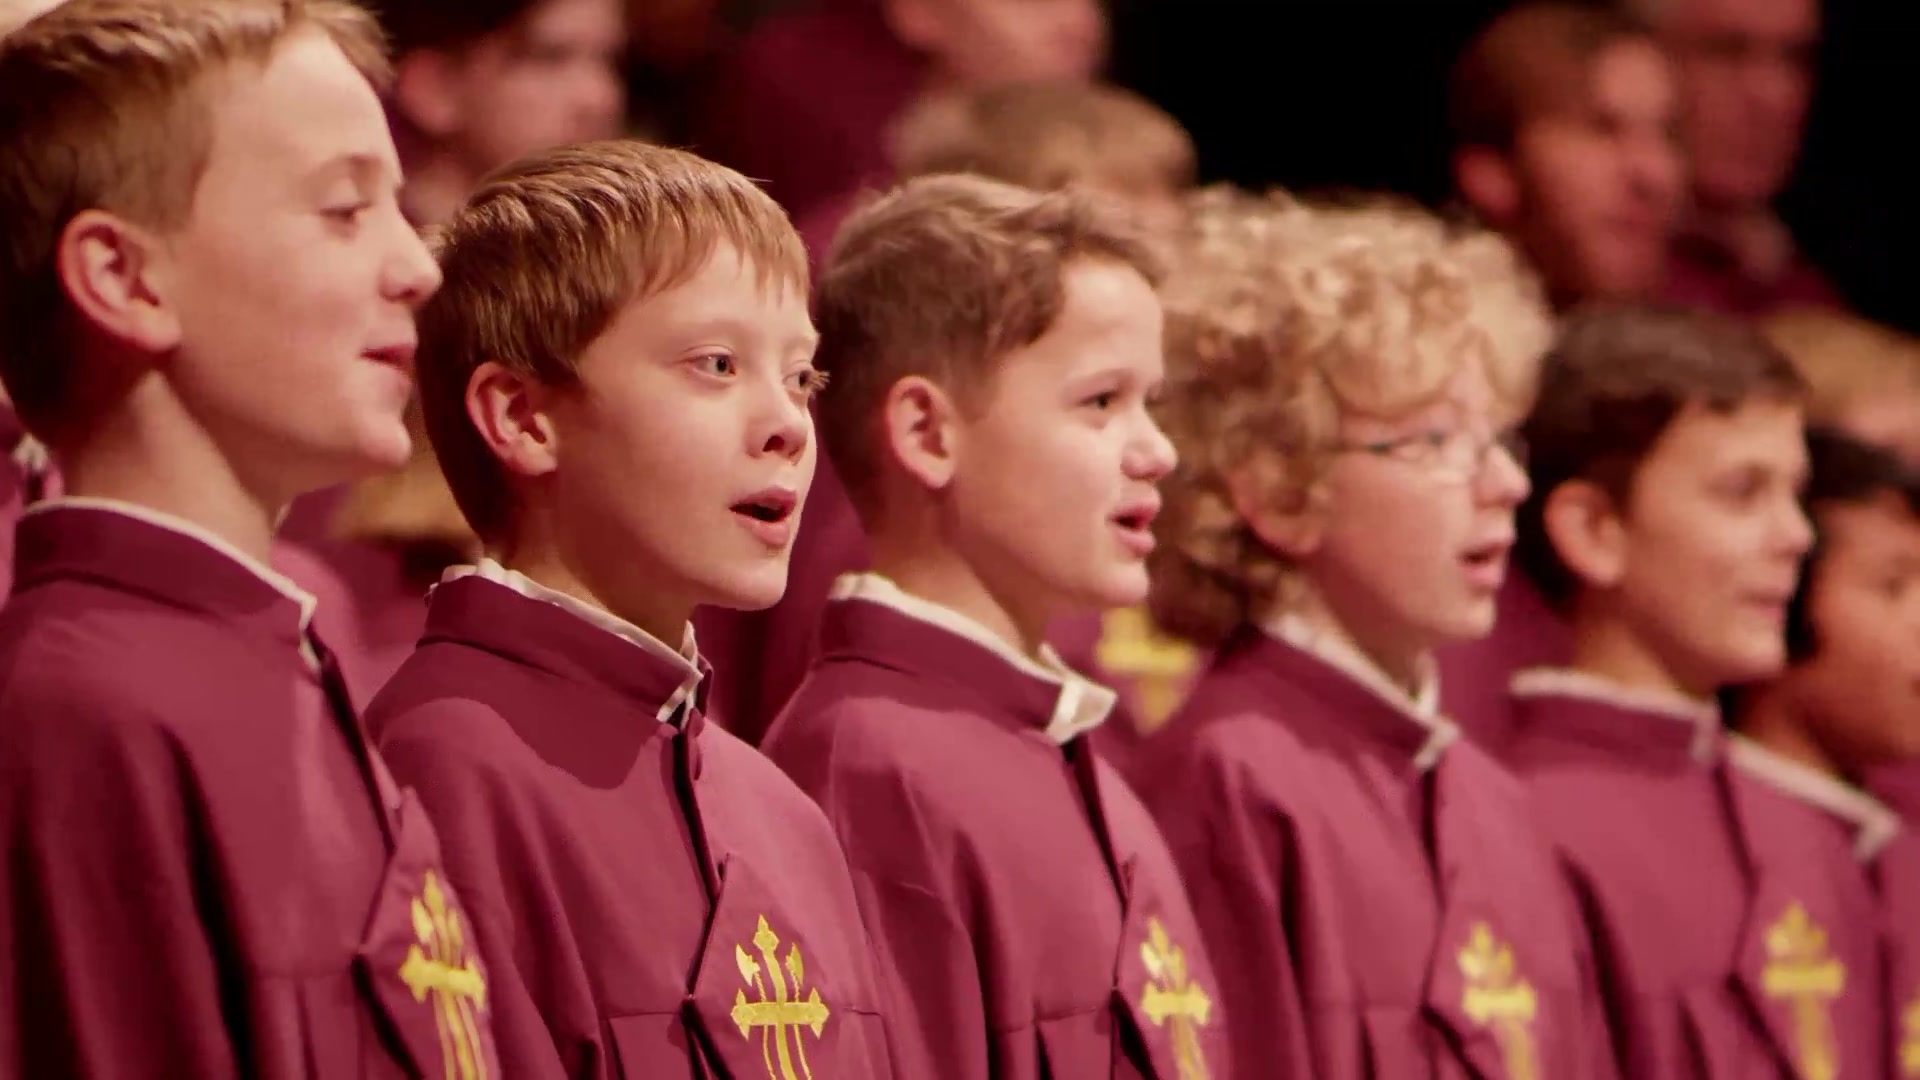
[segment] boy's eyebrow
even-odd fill
[[[350,152],[337,155],[314,168],[310,174],[310,180],[316,186],[322,185],[342,175],[349,177],[358,185],[371,186],[391,173],[391,165],[379,156],[364,152]]]

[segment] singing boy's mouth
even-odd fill
[[[769,548],[784,549],[791,544],[797,519],[795,513],[799,503],[798,493],[790,489],[779,487],[770,487],[732,504],[731,509],[743,526]]]

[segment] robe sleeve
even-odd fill
[[[12,969],[0,995],[0,1076],[84,1076],[94,1080],[237,1077],[240,1069],[229,1028],[241,1026],[240,973],[223,965],[215,887],[210,880],[217,860],[196,817],[198,805],[189,761],[169,733],[130,708],[69,700],[39,703],[9,702],[9,710],[37,711],[0,752],[0,834],[7,847],[6,885],[0,896],[0,943]]]
[[[1308,1023],[1289,931],[1289,885],[1297,876],[1291,824],[1279,807],[1260,806],[1241,791],[1229,764],[1204,761],[1188,770],[1156,800],[1161,827],[1185,882],[1208,952],[1215,959],[1214,976],[1234,1018],[1229,1030],[1234,1076],[1313,1076]]]
[[[531,988],[563,986],[556,973],[540,970],[543,960],[559,958],[558,951],[539,948],[540,925],[523,932],[512,913],[523,909],[508,887],[537,890],[540,878],[532,863],[518,861],[517,854],[538,843],[513,824],[512,805],[497,774],[480,763],[465,760],[442,741],[401,738],[383,743],[380,751],[397,778],[414,789],[438,830],[446,875],[472,921],[487,979],[492,1023],[503,1076],[536,1080],[593,1080],[612,1075],[610,1049],[601,1044],[597,1024],[571,1034],[554,1029]],[[557,901],[544,910],[559,912]]]

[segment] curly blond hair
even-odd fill
[[[1180,452],[1181,466],[1164,485],[1162,543],[1152,559],[1151,612],[1165,629],[1205,645],[1288,602],[1294,568],[1237,513],[1229,486],[1236,476],[1251,481],[1269,505],[1302,517],[1323,512],[1324,478],[1344,415],[1399,417],[1432,403],[1468,365],[1483,367],[1504,409],[1516,418],[1524,411],[1552,332],[1540,285],[1511,246],[1492,233],[1450,224],[1410,203],[1376,196],[1331,203],[1213,188],[1192,196],[1186,234],[1178,245],[1165,295],[1169,376],[1159,419]]]

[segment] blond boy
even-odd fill
[[[1169,486],[1167,522],[1154,561],[1153,609],[1164,625],[1216,650],[1184,709],[1142,749],[1141,787],[1190,883],[1209,946],[1233,1011],[1234,1067],[1240,1074],[1350,1080],[1464,1073],[1505,1078],[1606,1075],[1609,1057],[1572,907],[1516,784],[1439,712],[1433,649],[1489,631],[1512,540],[1514,510],[1528,491],[1511,428],[1527,399],[1548,323],[1538,290],[1507,245],[1489,233],[1454,233],[1427,213],[1385,202],[1332,208],[1214,193],[1200,201],[1169,300],[1169,385],[1162,413],[1184,463]]]
[[[768,753],[825,808],[850,856],[865,918],[903,999],[895,1018],[905,1075],[930,1078],[1159,1076],[1191,1079],[1223,1066],[1224,1009],[1173,863],[1136,797],[1089,749],[1087,733],[1105,720],[1114,695],[1067,669],[1044,643],[1049,623],[1066,612],[1130,605],[1144,598],[1158,483],[1175,461],[1146,407],[1162,378],[1158,265],[1138,230],[1108,206],[1076,194],[1039,194],[981,178],[949,176],[913,180],[859,212],[844,228],[817,288],[823,366],[837,381],[819,405],[830,451],[872,541],[875,571],[840,579],[820,626],[820,656],[767,738]]]
[[[630,142],[599,142],[553,151],[511,166],[481,187],[438,237],[446,286],[423,312],[420,393],[427,428],[456,500],[487,552],[475,565],[452,568],[431,597],[423,641],[369,707],[369,722],[398,775],[447,823],[448,874],[473,899],[476,936],[498,959],[494,990],[503,1065],[513,1077],[763,1075],[868,1078],[889,1077],[877,979],[843,858],[820,811],[759,755],[702,716],[706,667],[688,624],[696,604],[763,607],[779,599],[816,455],[808,402],[818,386],[804,252],[786,217],[750,180],[689,154]]]
[[[14,597],[0,618],[0,836],[11,854],[0,891],[0,1075],[44,1077],[479,1077],[494,1072],[485,966],[457,932],[465,916],[441,869],[433,828],[372,753],[324,650],[309,632],[314,601],[266,566],[273,524],[291,498],[404,460],[415,308],[438,286],[438,272],[396,206],[399,167],[375,87],[386,65],[372,17],[333,0],[68,0],[0,40],[0,199],[10,214],[0,258],[0,372],[22,421],[59,459],[69,496],[30,509],[20,524]]]

